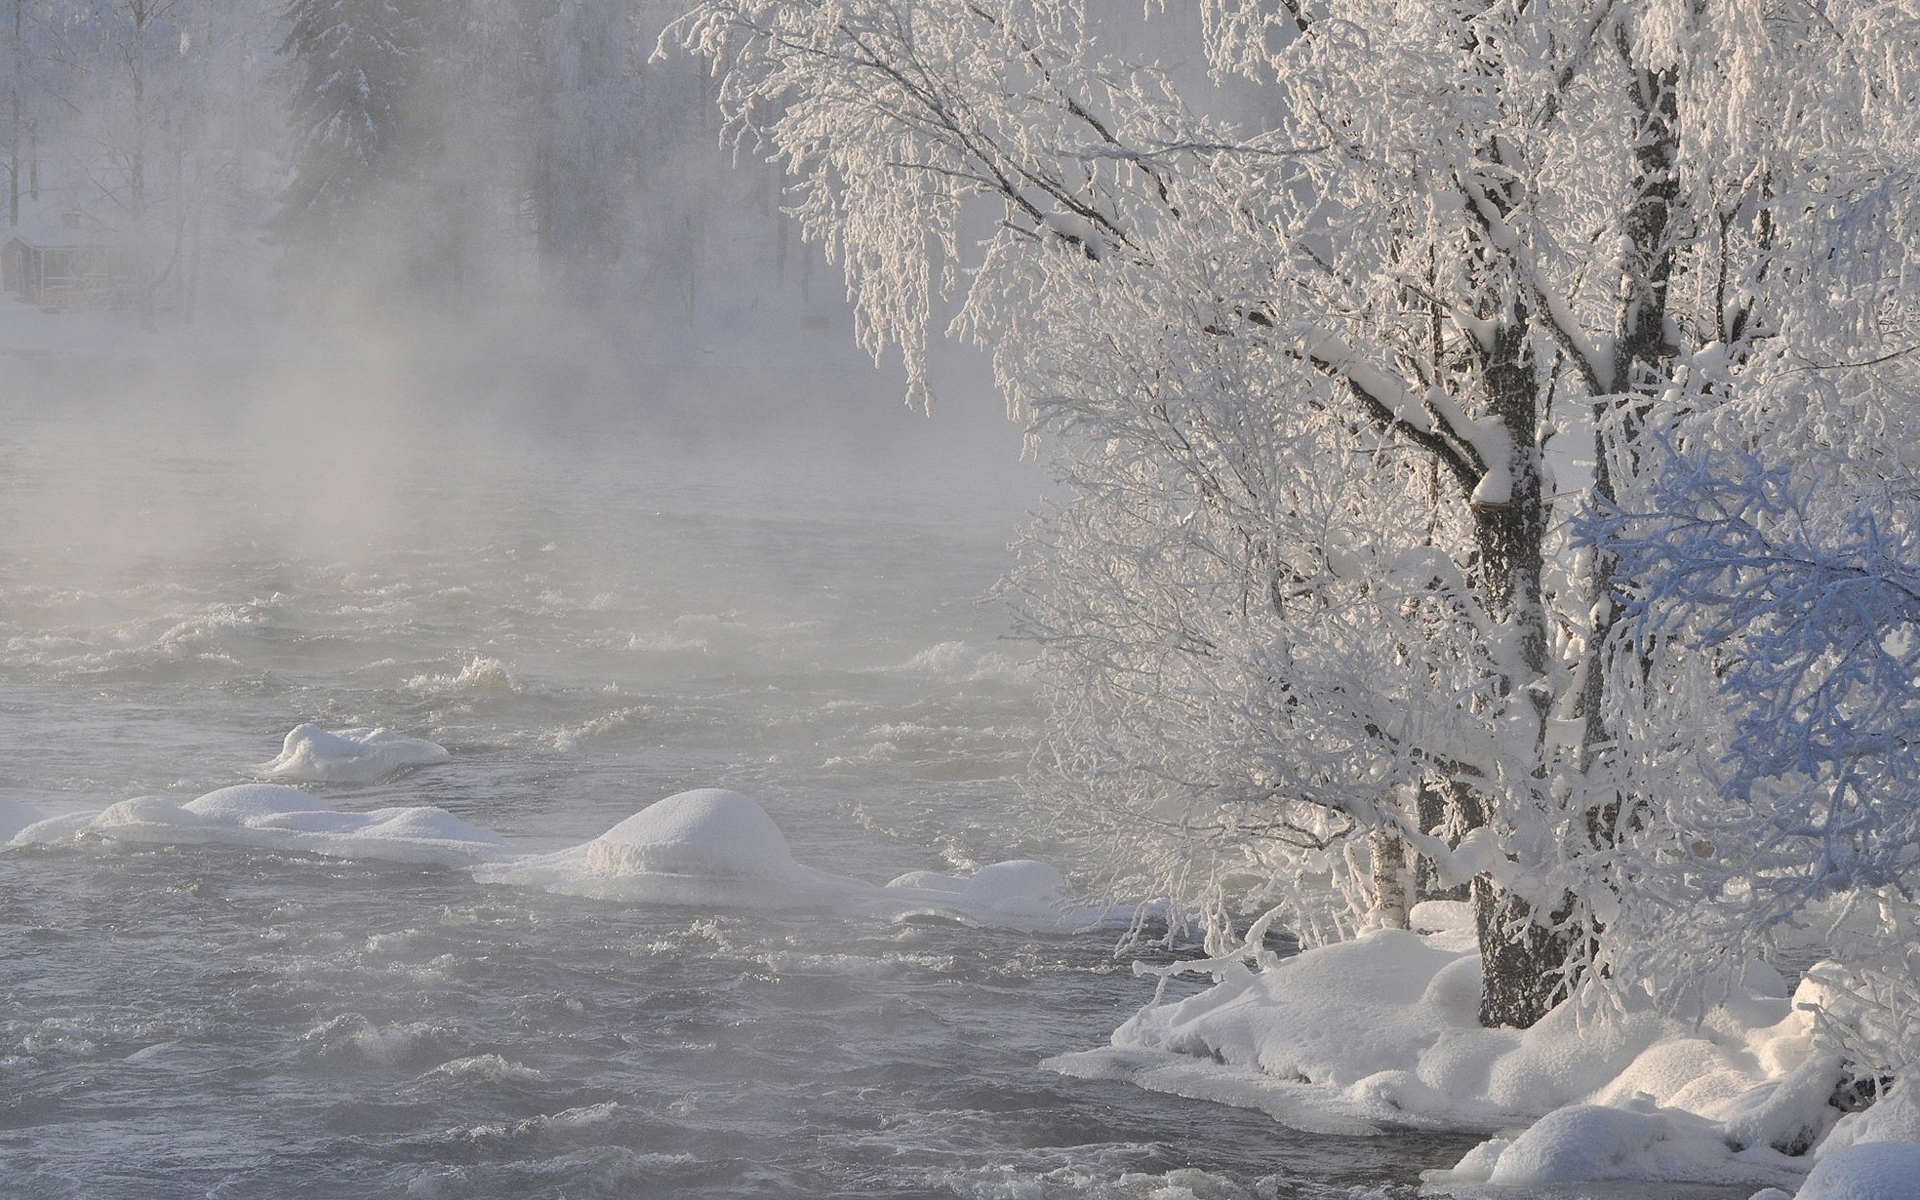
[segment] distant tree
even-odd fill
[[[937,295],[965,292],[954,328],[992,346],[1002,388],[1052,441],[1076,500],[1043,525],[1023,579],[1056,706],[1053,776],[1166,882],[1224,905],[1260,896],[1332,921],[1404,841],[1432,856],[1444,878],[1473,874],[1486,1024],[1529,1025],[1594,965],[1616,961],[1639,868],[1687,835],[1645,789],[1711,788],[1688,759],[1718,736],[1713,721],[1690,723],[1687,749],[1653,726],[1668,675],[1610,668],[1621,566],[1607,545],[1580,550],[1564,534],[1572,503],[1550,476],[1548,443],[1580,443],[1598,500],[1631,506],[1650,487],[1652,433],[1745,395],[1763,412],[1787,398],[1749,383],[1783,344],[1871,345],[1872,330],[1819,303],[1810,263],[1886,237],[1884,213],[1836,224],[1835,209],[1911,169],[1920,18],[1909,7],[1846,2],[1809,9],[1575,0],[1513,4],[1207,0],[1197,22],[1218,85],[1186,83],[1115,50],[1115,21],[1074,0],[706,0],[679,32],[723,72],[722,110],[800,176],[801,218],[843,263],[867,348],[901,347],[915,395],[925,394],[925,340]]]
[[[277,87],[272,66],[259,51],[264,29],[275,21],[270,0],[29,0],[11,7],[17,30],[8,102],[14,121],[7,217],[17,204],[38,202],[82,215],[89,237],[113,242],[122,254],[114,272],[134,279],[133,301],[149,323],[165,307],[190,316],[209,227],[225,245],[238,225],[256,228],[257,213],[224,207],[239,179],[242,159],[276,155],[280,126],[265,128],[253,115],[272,106]]]
[[[37,190],[33,121],[29,109],[32,86],[28,75],[29,41],[34,29],[29,23],[27,0],[10,0],[4,16],[7,21],[8,44],[6,58],[6,117],[8,125],[8,222],[16,225],[21,218],[21,193]]]
[[[541,7],[537,31],[539,75],[543,82],[532,165],[536,234],[542,254],[576,272],[595,266],[609,266],[620,241],[615,224],[632,193],[635,180],[637,71],[632,59],[631,4],[605,0],[562,0]]]
[[[430,34],[418,0],[294,0],[286,12],[291,25],[280,50],[294,59],[301,77],[292,102],[293,138],[292,172],[274,228],[291,249],[290,274],[319,270],[338,259],[354,231],[372,233],[379,218],[396,218],[402,185],[421,170],[423,114],[416,105]]]

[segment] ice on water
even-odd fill
[[[1123,923],[1132,919],[1135,907],[1119,911],[1078,904],[1069,897],[1067,880],[1057,868],[1041,861],[1018,859],[991,864],[970,875],[954,875],[918,870],[898,876],[887,884],[885,901],[907,906],[903,916],[918,912],[932,915],[953,914],[976,923],[1033,932],[1091,928],[1116,920]]]
[[[710,788],[677,793],[654,803],[587,843],[554,853],[475,869],[480,881],[534,886],[563,894],[686,905],[775,908],[819,906],[895,918],[929,914],[985,925],[1036,932],[1080,928],[1104,912],[1076,906],[1067,899],[1064,877],[1051,865],[1022,859],[993,864],[968,877],[911,871],[880,887],[796,862],[782,831],[756,800],[733,791]]]
[[[43,815],[30,806],[9,797],[0,796],[0,840],[11,839],[22,830],[43,820]]]
[[[1216,960],[1216,986],[1179,1002],[1149,1006],[1115,1033],[1111,1049],[1053,1059],[1069,1075],[1124,1079],[1147,1088],[1260,1109],[1293,1126],[1320,1133],[1368,1133],[1386,1124],[1501,1130],[1449,1170],[1429,1173],[1430,1186],[1456,1194],[1603,1180],[1681,1180],[1761,1187],[1774,1200],[1801,1183],[1800,1200],[1894,1197],[1920,1170],[1911,1153],[1920,1133],[1920,1109],[1905,1082],[1867,1111],[1839,1119],[1827,1103],[1837,1063],[1815,1049],[1809,1015],[1796,1007],[1782,978],[1761,964],[1697,1025],[1660,1016],[1651,1007],[1599,1023],[1564,1006],[1527,1032],[1477,1026],[1478,965],[1467,906],[1433,901],[1411,914],[1417,932],[1385,930],[1251,970]],[[415,805],[346,812],[297,787],[252,782],[218,789],[187,801],[143,795],[95,812],[46,818],[18,801],[0,800],[0,825],[16,847],[82,839],[104,847],[209,844],[470,869],[478,883],[522,886],[587,898],[727,909],[812,909],[869,919],[937,918],[1029,932],[1086,929],[1107,914],[1076,905],[1059,870],[1033,859],[998,862],[966,875],[913,870],[879,886],[798,862],[783,831],[759,802],[739,792],[705,787],[656,800],[584,844],[538,854],[434,806]],[[353,1017],[318,1029],[309,1040],[383,1054],[400,1034]],[[456,1067],[484,1073],[497,1065],[481,1055]],[[1782,1153],[1814,1145],[1811,1157]]]

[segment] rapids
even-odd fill
[[[956,466],[961,451],[1012,455],[1005,432],[961,436],[882,421],[849,446],[828,432],[777,439],[725,466],[641,413],[600,417],[593,436],[518,431],[445,407],[402,420],[378,409],[256,411],[231,398],[188,391],[105,400],[73,377],[8,399],[0,443],[0,795],[42,814],[99,809],[148,794],[173,802],[264,778],[289,729],[385,730],[446,748],[388,772],[306,773],[304,787],[343,813],[428,805],[533,853],[586,843],[670,792],[721,786],[759,798],[798,861],[877,886],[908,872],[917,887],[954,890],[986,863],[1060,857],[1024,814],[1019,785],[1040,721],[1028,656],[990,592],[1038,483],[1012,466]],[[1426,1134],[1341,1139],[1290,1132],[1261,1115],[1041,1070],[1045,1057],[1098,1044],[1152,993],[1112,952],[1114,934],[1038,935],[923,916],[658,905],[478,882],[464,869],[245,846],[89,838],[0,852],[0,1193],[44,1198],[692,1196],[1411,1196],[1419,1166],[1450,1161],[1475,1139]]]

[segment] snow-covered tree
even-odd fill
[[[339,259],[350,234],[369,228],[376,217],[394,213],[402,183],[415,178],[421,167],[423,114],[415,106],[430,39],[425,16],[416,0],[294,0],[288,11],[290,27],[280,51],[296,60],[301,77],[292,105],[294,128],[293,171],[276,224],[281,236],[297,249],[297,265],[305,271]]]
[[[1136,28],[1073,0],[707,0],[678,29],[721,72],[724,113],[800,175],[801,219],[843,264],[869,350],[900,346],[915,394],[925,393],[925,343],[938,296],[963,291],[954,328],[990,345],[1008,398],[1053,445],[1075,499],[1042,527],[1024,581],[1058,711],[1053,775],[1175,886],[1184,873],[1221,904],[1261,894],[1290,906],[1303,933],[1344,923],[1337,897],[1393,873],[1398,838],[1472,882],[1483,957],[1483,1022],[1530,1024],[1595,960],[1618,962],[1634,872],[1680,833],[1644,790],[1711,786],[1645,717],[1661,708],[1665,674],[1605,669],[1621,569],[1611,550],[1575,547],[1549,461],[1590,455],[1597,497],[1631,507],[1646,489],[1652,432],[1683,416],[1727,436],[1736,397],[1764,412],[1787,398],[1747,380],[1806,321],[1808,345],[1855,345],[1858,329],[1806,302],[1811,263],[1849,238],[1875,245],[1879,217],[1835,222],[1835,206],[1901,187],[1913,170],[1915,14],[1909,5],[1549,1],[1207,0],[1190,30],[1172,11]],[[1196,34],[1214,76],[1192,82],[1149,64]]]
[[[1920,489],[1909,471],[1868,483],[1857,461],[1848,470],[1820,469],[1767,468],[1755,453],[1667,454],[1652,512],[1632,515],[1609,507],[1586,519],[1589,534],[1611,547],[1632,583],[1614,670],[1653,675],[1700,710],[1724,710],[1726,734],[1707,743],[1723,752],[1707,765],[1717,787],[1662,801],[1683,810],[1665,824],[1687,831],[1689,842],[1652,857],[1636,889],[1652,892],[1639,956],[1674,972],[1674,952],[1696,954],[1699,939],[1734,961],[1781,941],[1804,946],[1808,922],[1826,927],[1814,942],[1832,959],[1829,982],[1853,992],[1849,1018],[1871,1011],[1878,1028],[1842,1030],[1849,1056],[1877,1072],[1910,1069],[1920,1033],[1915,982],[1920,948],[1920,688]],[[1920,418],[1920,386],[1914,386],[1910,415]],[[1674,939],[1677,926],[1697,936]]]

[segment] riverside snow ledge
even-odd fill
[[[1054,1057],[1045,1065],[1075,1077],[1121,1079],[1149,1089],[1261,1110],[1290,1127],[1329,1134],[1364,1135],[1399,1126],[1494,1134],[1454,1165],[1425,1172],[1424,1194],[1465,1196],[1520,1187],[1630,1181],[1752,1186],[1768,1200],[1892,1199],[1920,1196],[1920,1110],[1910,1081],[1899,1081],[1869,1109],[1847,1115],[1832,1104],[1845,1073],[1838,1057],[1817,1047],[1809,1005],[1829,998],[1811,976],[1792,994],[1774,969],[1758,962],[1695,1022],[1660,1014],[1650,998],[1636,997],[1608,1016],[1565,1003],[1527,1031],[1478,1026],[1479,959],[1465,905],[1422,913],[1432,934],[1386,929],[1255,968],[1212,959],[1213,986],[1181,1000],[1151,1003],[1113,1033],[1109,1047]],[[1857,1181],[1897,1178],[1903,1190],[1862,1190]]]

